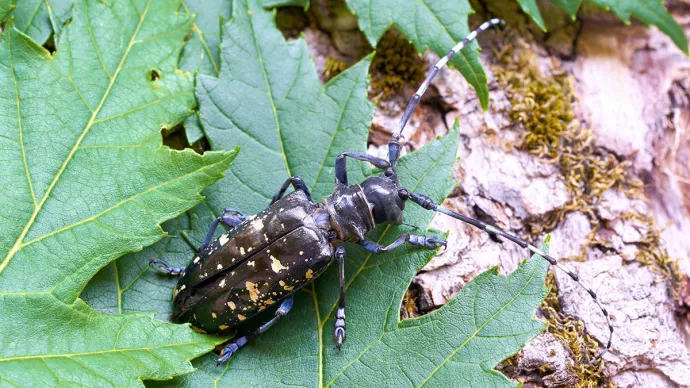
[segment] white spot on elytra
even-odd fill
[[[226,280],[224,279],[222,279],[220,283],[219,282],[219,286],[222,288],[225,287],[226,283]]]
[[[273,256],[271,255],[270,257],[272,261],[271,266],[272,270],[276,273],[278,273],[282,270],[284,269],[288,269],[288,267],[283,266],[282,263]]]
[[[255,266],[255,262],[253,261],[248,261],[248,265],[253,267]]]
[[[264,225],[262,220],[260,219],[255,219],[255,220],[251,222],[252,227],[258,230],[260,230],[264,228]]]
[[[218,270],[222,270],[223,267],[222,264],[218,264],[217,267]]]
[[[303,251],[299,251],[299,255],[303,255],[305,253]]]
[[[194,264],[195,262],[195,264],[199,262],[200,260],[201,259],[197,256],[196,256],[193,261]]]
[[[219,241],[220,245],[223,246],[229,241],[229,237],[225,234],[224,234],[220,236]]]
[[[244,247],[240,247],[240,251],[241,255],[244,255],[245,253]]]

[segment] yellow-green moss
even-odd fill
[[[661,240],[660,229],[656,224],[655,220],[650,216],[632,212],[621,214],[621,219],[631,221],[638,226],[646,230],[639,242],[635,244],[638,248],[636,260],[649,267],[656,273],[669,283],[669,290],[674,300],[679,301],[681,288],[686,285],[679,267],[677,259],[670,257]]]
[[[617,386],[603,374],[603,361],[599,360],[593,364],[589,364],[589,360],[593,359],[599,352],[599,343],[587,333],[582,322],[571,316],[563,314],[553,274],[550,273],[547,278],[547,285],[551,287],[550,292],[541,304],[541,310],[548,323],[547,331],[560,341],[568,346],[576,363],[568,365],[568,371],[578,377],[578,382],[572,387],[577,388],[613,387]],[[554,369],[546,368],[541,373],[550,372]],[[542,378],[548,378],[549,374],[543,374]]]
[[[516,146],[539,156],[546,162],[558,164],[571,199],[563,208],[550,214],[544,223],[529,225],[529,236],[539,236],[556,227],[569,212],[581,211],[589,218],[592,230],[579,257],[582,261],[587,250],[593,247],[612,249],[611,243],[597,238],[599,222],[594,210],[604,192],[612,188],[619,190],[631,198],[646,199],[643,190],[643,182],[629,174],[630,161],[619,161],[613,153],[592,145],[592,132],[575,120],[572,107],[576,100],[572,78],[563,71],[556,60],[552,60],[552,75],[542,76],[536,61],[536,56],[529,50],[515,50],[513,45],[507,45],[497,54],[501,64],[493,67],[499,83],[504,88],[511,103],[510,116],[524,126],[526,131]],[[669,257],[660,239],[660,231],[651,217],[630,213],[626,217],[635,219],[636,223],[648,231],[643,242],[637,244],[639,249],[636,260],[650,267],[669,281],[669,289],[675,298],[682,282],[676,260]]]
[[[401,310],[401,319],[406,319],[418,317],[421,315],[418,309],[416,302],[418,294],[417,289],[408,289],[405,293],[403,299]]]
[[[322,75],[325,83],[327,82],[336,76],[344,71],[348,67],[345,63],[337,60],[329,56],[327,57]]]
[[[385,33],[378,44],[370,69],[371,79],[371,94],[372,98],[390,99],[407,85],[417,86],[425,76],[425,71],[426,64],[424,60],[417,52],[413,45],[398,31],[393,28]]]
[[[578,211],[583,213],[589,218],[592,230],[587,239],[579,258],[583,261],[586,251],[594,247],[604,250],[613,250],[612,243],[598,239],[599,220],[594,211],[604,192],[612,188],[619,190],[631,198],[645,199],[642,182],[628,173],[630,162],[619,161],[613,153],[593,145],[592,132],[574,119],[573,107],[577,102],[572,79],[561,67],[557,59],[551,59],[550,74],[544,76],[540,70],[535,55],[518,31],[513,30],[505,40],[510,42],[497,52],[498,63],[491,68],[500,86],[505,91],[511,106],[508,113],[513,120],[523,125],[525,132],[515,144],[503,143],[505,149],[517,147],[540,157],[544,162],[558,165],[572,199],[563,208],[550,214],[544,222],[528,225],[528,237],[537,237],[554,228],[571,212]],[[599,352],[599,344],[584,331],[584,325],[572,317],[563,315],[557,295],[557,290],[550,277],[549,283],[554,286],[542,305],[551,333],[570,347],[576,361],[571,370],[581,379],[577,387],[590,387],[607,386],[613,384],[603,376],[601,362],[590,366],[587,362]],[[637,244],[639,251],[635,259],[648,266],[668,280],[670,291],[676,299],[682,282],[677,262],[669,257],[660,240],[660,232],[651,217],[630,212],[622,218],[632,219],[648,231],[642,242]],[[495,133],[489,133],[490,138],[497,142]]]

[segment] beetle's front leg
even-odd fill
[[[346,338],[345,304],[346,291],[345,282],[345,270],[344,266],[345,256],[345,248],[341,246],[336,248],[335,255],[339,263],[340,293],[339,303],[335,318],[334,338],[336,343],[336,348],[340,350]]]
[[[294,176],[287,179],[272,199],[271,204],[272,204],[281,199],[284,194],[289,186],[292,185],[295,191],[303,191],[310,202],[312,201],[311,193],[309,189],[304,182],[299,176]]]
[[[293,305],[294,299],[293,295],[291,294],[283,300],[276,312],[274,318],[267,322],[251,333],[239,337],[230,343],[221,351],[220,356],[216,361],[217,365],[219,365],[227,361],[242,347],[252,339],[264,332],[274,325],[278,320],[286,315],[291,309]]]
[[[432,236],[428,237],[422,235],[404,234],[397,238],[394,242],[387,246],[383,246],[374,242],[367,240],[363,240],[359,243],[369,252],[374,253],[382,253],[393,249],[405,243],[409,243],[409,244],[422,247],[425,249],[435,249],[442,246],[445,248],[447,246],[447,242]]]
[[[223,223],[225,225],[232,228],[238,225],[243,221],[247,219],[247,216],[243,215],[239,211],[230,208],[226,208],[221,215],[214,220],[211,225],[202,243],[199,248],[199,251],[203,251],[210,243],[213,239],[214,234],[217,228],[219,223]]]

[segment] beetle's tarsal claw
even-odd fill
[[[447,248],[447,241],[439,239],[435,237],[431,237],[427,238],[425,244],[427,248],[434,249],[441,247]]]
[[[345,328],[341,327],[337,327],[335,330],[334,336],[336,344],[335,346],[338,350],[342,350],[342,345],[346,338]]]
[[[232,342],[222,349],[220,353],[220,357],[216,359],[216,365],[219,366],[224,363],[228,361],[237,351],[240,347],[236,342]]]
[[[172,267],[168,265],[168,264],[161,260],[151,260],[148,265],[159,272],[171,275],[175,275],[175,276],[179,275],[184,271],[185,267]]]

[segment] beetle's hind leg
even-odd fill
[[[334,338],[336,342],[336,348],[340,350],[346,338],[345,304],[346,289],[345,284],[345,271],[344,267],[345,255],[345,251],[344,247],[340,246],[336,248],[335,255],[339,263],[340,294],[338,310],[336,310],[335,321]]]
[[[214,234],[220,222],[230,228],[236,227],[238,225],[243,221],[247,219],[247,217],[238,211],[234,209],[230,208],[226,208],[221,215],[214,220],[211,225],[202,243],[199,248],[199,251],[203,251],[210,243],[213,239]]]
[[[179,276],[185,269],[185,267],[172,267],[165,262],[161,260],[151,260],[149,263],[150,266],[160,272],[175,276]]]
[[[242,347],[247,344],[250,340],[264,332],[274,325],[278,320],[286,315],[291,309],[293,305],[294,299],[293,295],[291,294],[283,300],[276,312],[274,318],[267,322],[251,333],[239,337],[224,347],[220,354],[220,357],[216,361],[217,365],[221,365],[222,363],[226,362]]]

